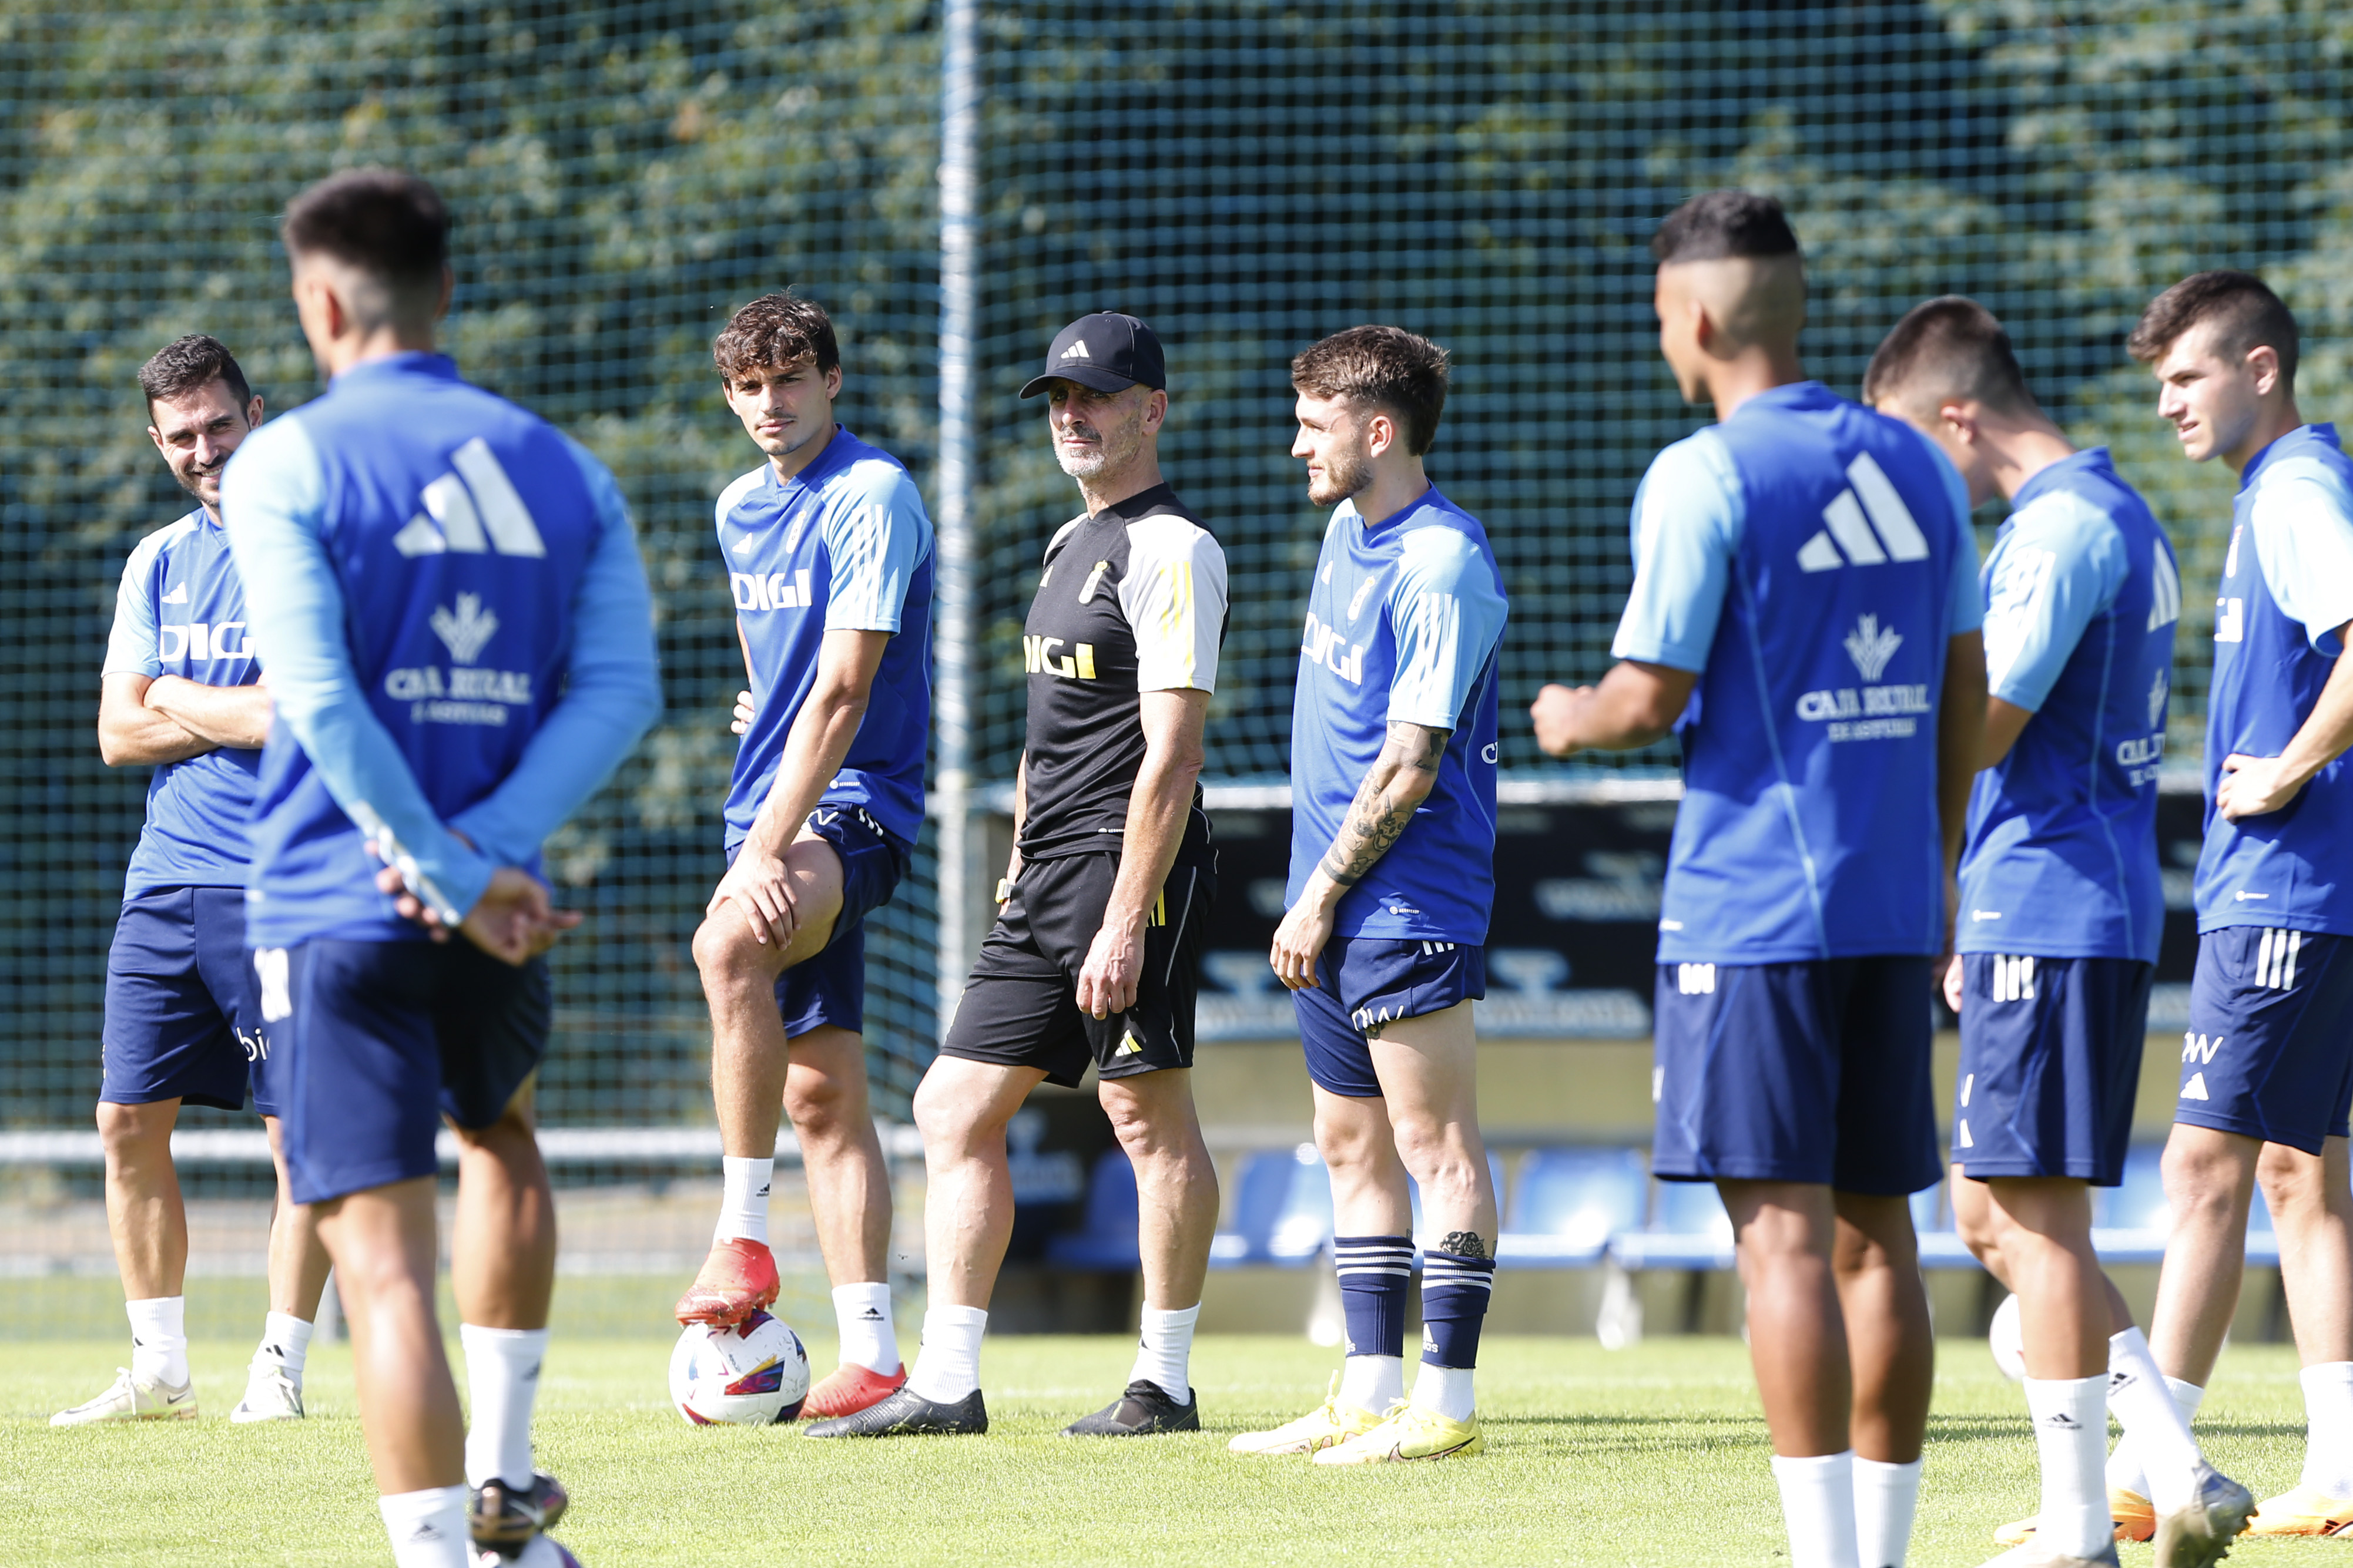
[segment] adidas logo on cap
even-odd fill
[[[1086,342],[1082,339],[1073,342],[1062,352],[1060,358],[1063,360],[1077,359],[1092,359]]]

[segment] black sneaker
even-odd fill
[[[878,1403],[847,1415],[808,1424],[803,1428],[806,1437],[820,1438],[913,1435],[981,1435],[988,1429],[988,1419],[979,1388],[954,1405],[932,1402],[904,1385]]]
[[[554,1527],[568,1508],[568,1495],[559,1481],[545,1472],[534,1472],[530,1489],[519,1494],[495,1479],[470,1491],[470,1532],[476,1547],[509,1560],[520,1554],[534,1537]]]
[[[1064,1436],[1132,1436],[1201,1429],[1196,1393],[1188,1387],[1188,1401],[1180,1405],[1152,1380],[1141,1379],[1128,1384],[1121,1397],[1103,1410],[1071,1424],[1062,1431]]]

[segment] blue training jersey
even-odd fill
[[[1400,837],[1337,905],[1335,934],[1484,943],[1493,906],[1499,706],[1496,662],[1508,610],[1502,575],[1481,522],[1431,488],[1399,513],[1368,529],[1350,500],[1342,502],[1329,521],[1311,588],[1292,729],[1293,839],[1286,907],[1293,903],[1336,837],[1395,721],[1450,731],[1434,786]]]
[[[1978,774],[1971,795],[1956,939],[1957,952],[2158,961],[2164,910],[2156,839],[2157,782],[2163,752],[2172,648],[2181,600],[2176,563],[2167,538],[2141,498],[2116,476],[2105,448],[2090,448],[2042,468],[2021,486],[1982,573],[1989,693],[2032,713],[2004,760]]]
[[[209,686],[248,686],[259,675],[247,623],[243,594],[225,532],[202,508],[144,537],[133,550],[122,574],[102,674],[173,675]],[[127,868],[124,897],[171,887],[242,887],[247,876],[247,827],[261,752],[225,746],[155,768],[148,790],[145,821]]]
[[[2194,889],[2200,931],[2240,924],[2353,935],[2353,758],[2340,757],[2322,769],[2284,809],[2259,816],[2226,821],[2212,808],[2223,761],[2230,754],[2278,757],[2310,714],[2343,648],[2336,631],[2353,618],[2353,468],[2329,424],[2302,426],[2269,445],[2248,464],[2242,477],[2215,616],[2215,663],[2210,689],[2205,756],[2208,823]]]
[[[422,938],[373,879],[386,859],[452,925],[477,903],[495,867],[539,868],[541,844],[608,775],[659,710],[649,592],[626,507],[603,465],[537,416],[461,380],[447,357],[413,352],[369,361],[338,374],[324,395],[265,426],[242,444],[223,476],[223,512],[277,708],[253,817],[248,943],[278,948],[317,938],[384,942]]]
[[[932,525],[912,477],[896,458],[838,426],[821,454],[792,479],[779,481],[767,463],[731,483],[716,503],[717,531],[750,668],[755,715],[741,742],[724,812],[724,843],[730,849],[748,834],[772,788],[793,723],[814,684],[824,633],[838,629],[893,633],[871,686],[869,704],[844,763],[820,798],[825,803],[863,806],[881,826],[912,844],[922,827],[930,700],[934,538]]]
[[[1660,925],[1659,961],[1763,963],[1880,954],[1933,954],[1941,943],[1945,900],[1936,795],[1937,715],[1949,637],[1978,628],[1982,618],[1966,487],[1949,463],[1918,432],[1807,381],[1753,395],[1727,419],[1662,451],[1638,490],[1634,511],[1635,583],[1613,647],[1614,657],[1692,671],[1700,677],[1679,726],[1685,792],[1673,831]]]

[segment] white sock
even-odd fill
[[[1339,1396],[1344,1403],[1377,1415],[1385,1413],[1391,1404],[1405,1396],[1404,1363],[1402,1356],[1354,1355],[1345,1358]]]
[[[1142,1310],[1139,1350],[1128,1381],[1149,1380],[1180,1404],[1190,1403],[1189,1353],[1200,1310],[1198,1302],[1191,1308],[1164,1310],[1146,1306]]]
[[[1789,1541],[1791,1568],[1859,1568],[1852,1450],[1824,1456],[1798,1458],[1771,1456],[1771,1468],[1779,1490]]]
[[[2096,1375],[2080,1379],[2025,1379],[2024,1385],[2040,1461],[2042,1489],[2037,1541],[2066,1556],[2088,1559],[2100,1555],[2113,1538],[2113,1522],[2106,1498],[2104,1470],[2105,1438],[2105,1378]]]
[[[131,1370],[136,1380],[181,1387],[191,1381],[185,1326],[185,1296],[126,1300],[126,1310],[134,1340]]]
[[[898,1371],[902,1363],[896,1342],[890,1288],[886,1282],[867,1282],[835,1287],[831,1293],[836,1316],[841,1363],[853,1363],[885,1376]]]
[[[264,1333],[253,1359],[256,1364],[267,1362],[280,1365],[292,1383],[300,1388],[306,1363],[307,1349],[314,1330],[313,1323],[287,1313],[273,1311],[267,1313]]]
[[[978,1388],[978,1360],[987,1318],[986,1309],[945,1305],[926,1310],[919,1355],[906,1385],[927,1401],[952,1405],[962,1401]]]
[[[1474,1413],[1473,1369],[1442,1367],[1425,1361],[1419,1363],[1411,1400],[1412,1405],[1458,1422],[1468,1421]]]
[[[533,1480],[532,1415],[548,1339],[548,1330],[504,1330],[461,1323],[460,1337],[465,1354],[471,1417],[465,1443],[465,1468],[469,1485],[478,1487],[497,1479],[514,1489],[527,1489]]]
[[[1904,1568],[1915,1512],[1924,1458],[1903,1464],[1870,1460],[1858,1457],[1852,1463],[1860,1568]]]
[[[2307,1413],[2307,1448],[2301,1479],[2302,1485],[2334,1499],[2353,1498],[2353,1363],[2338,1362],[2303,1367],[2300,1375]]]
[[[2186,1505],[2189,1498],[2190,1473],[2201,1459],[2189,1426],[2206,1392],[2202,1387],[2158,1374],[2179,1417],[2178,1423],[2166,1419],[2147,1374],[2156,1366],[2140,1330],[2135,1327],[2111,1338],[2109,1405],[2126,1431],[2105,1466],[2105,1487],[2148,1499],[2163,1511]],[[2158,1501],[2161,1496],[2172,1500],[2171,1509]]]
[[[768,1215],[774,1158],[723,1156],[723,1204],[713,1237],[714,1244],[735,1237],[768,1244]]]
[[[465,1486],[454,1486],[379,1496],[379,1506],[392,1546],[396,1568],[470,1568],[471,1554],[467,1517],[468,1497]]]

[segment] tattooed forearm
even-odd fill
[[[1390,722],[1385,746],[1363,782],[1341,829],[1319,866],[1325,875],[1341,887],[1354,886],[1397,841],[1434,784],[1450,731],[1403,721]]]

